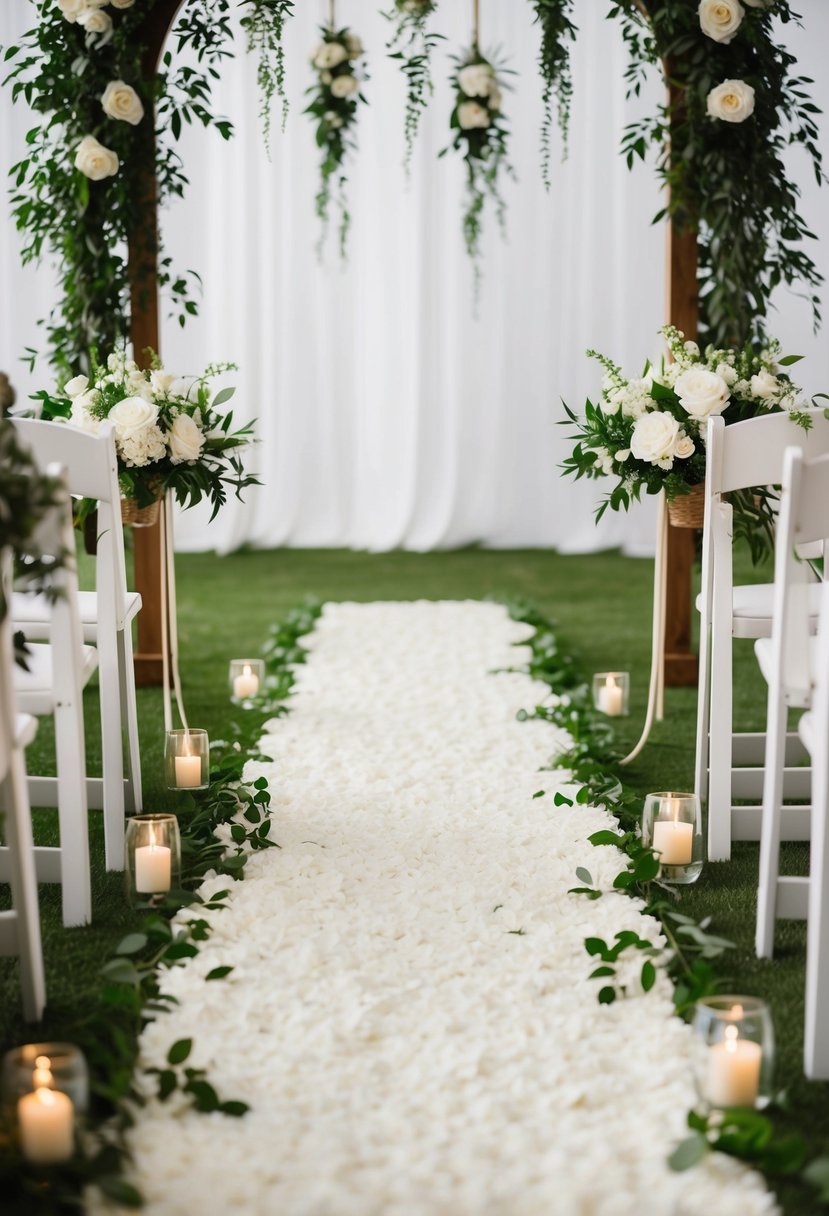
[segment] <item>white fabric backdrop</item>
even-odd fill
[[[205,281],[201,315],[184,329],[166,323],[161,344],[167,366],[191,373],[215,358],[239,362],[237,413],[259,419],[255,463],[265,485],[229,507],[208,531],[202,511],[183,514],[177,530],[179,547],[229,549],[239,544],[431,549],[479,541],[492,546],[545,545],[578,552],[622,543],[630,553],[651,550],[651,505],[593,526],[594,485],[563,480],[557,470],[567,448],[559,398],[580,406],[600,377],[583,350],[593,345],[635,369],[658,348],[654,335],[663,318],[663,233],[649,224],[660,203],[654,175],[646,166],[629,174],[617,150],[622,129],[636,111],[624,98],[624,52],[617,24],[605,21],[603,5],[580,5],[570,159],[554,168],[554,189],[546,195],[538,171],[539,84],[535,62],[539,40],[529,4],[483,0],[483,43],[500,46],[518,75],[506,104],[518,184],[507,184],[509,243],[504,245],[488,215],[480,316],[473,316],[471,275],[460,235],[463,176],[457,157],[435,158],[447,140],[449,54],[469,41],[469,3],[443,0],[438,25],[449,38],[435,58],[436,91],[416,148],[409,188],[401,171],[403,85],[397,67],[382,52],[389,28],[373,4],[341,0],[338,15],[361,35],[369,51],[368,105],[360,113],[359,150],[350,167],[349,195],[354,218],[348,267],[340,267],[332,239],[322,266],[315,260],[317,152],[302,98],[324,0],[306,0],[287,27],[288,82],[292,106],[287,133],[274,132],[272,162],[262,150],[254,63],[242,53],[223,69],[215,107],[233,119],[238,135],[226,145],[213,132],[187,131],[182,150],[192,188],[164,219],[164,238],[179,267],[197,269]],[[48,310],[52,293],[50,273],[19,267],[16,235],[8,222],[0,225],[4,285],[0,306],[0,361],[26,393],[49,376],[44,364],[30,377],[17,362],[23,348],[42,343],[34,321]],[[787,295],[773,326],[788,350],[809,355],[800,377],[810,391],[829,387],[827,340],[812,337],[807,306]],[[785,33],[825,105],[829,92],[818,55],[829,37],[829,5],[803,0],[806,28]],[[821,269],[829,271],[829,223],[803,158],[794,155],[791,169],[803,186],[805,214],[822,239],[816,250]],[[4,165],[19,156],[28,116],[5,97],[0,104],[0,151]],[[6,44],[32,19],[28,0],[7,0],[0,11],[0,40]],[[656,81],[642,104],[652,110],[661,95]]]

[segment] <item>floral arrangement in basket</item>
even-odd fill
[[[799,390],[783,369],[799,360],[799,356],[780,357],[779,343],[772,341],[758,353],[748,345],[740,350],[707,347],[704,353],[673,326],[662,328],[672,359],[655,366],[647,365],[641,378],[628,378],[612,360],[592,350],[587,353],[605,368],[599,403],[586,402],[583,419],[564,404],[567,417],[563,425],[576,424],[574,452],[564,461],[564,471],[577,477],[616,477],[616,484],[597,507],[597,521],[608,508],[625,509],[644,492],[654,494],[664,489],[669,504],[679,502],[705,481],[705,434],[708,417],[723,414],[726,425],[777,410],[785,410],[805,428],[810,420],[798,404]],[[761,558],[772,538],[775,492],[766,486],[732,495],[735,534],[747,539],[755,560]]]
[[[351,134],[356,122],[359,103],[367,100],[360,91],[362,81],[366,79],[365,70],[358,74],[356,63],[365,53],[361,40],[347,28],[340,29],[322,28],[322,42],[312,52],[311,61],[317,73],[317,82],[307,90],[312,99],[305,111],[317,120],[316,141],[322,152],[320,187],[316,196],[316,212],[323,225],[323,240],[332,196],[332,183],[336,181],[338,206],[340,211],[340,252],[344,258],[351,217],[345,199],[344,188],[346,179],[344,168],[348,152],[355,145]]]
[[[235,388],[225,387],[211,398],[210,379],[235,367],[231,364],[211,364],[200,377],[181,378],[163,368],[157,359],[152,367],[144,371],[122,351],[109,356],[104,366],[92,359],[91,376],[79,375],[67,382],[60,394],[38,393],[44,418],[60,420],[94,433],[106,418],[114,425],[122,497],[139,510],[153,506],[169,489],[182,506],[193,506],[206,496],[213,505],[212,520],[226,500],[229,487],[240,497],[244,487],[259,484],[255,477],[245,472],[238,451],[253,440],[252,422],[232,431],[233,412],[221,413],[218,408],[232,398]],[[95,505],[86,502],[80,512],[81,521]],[[132,522],[129,512],[125,514],[125,522]]]
[[[494,202],[500,227],[504,230],[506,208],[500,189],[499,179],[502,173],[514,175],[507,158],[507,130],[502,111],[503,75],[473,45],[472,49],[458,60],[452,79],[456,95],[450,121],[451,128],[455,132],[451,147],[461,152],[467,168],[467,205],[463,220],[463,229],[468,255],[474,259],[479,258],[482,214],[488,197]],[[449,149],[444,149],[439,155],[444,156]]]

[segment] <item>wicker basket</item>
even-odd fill
[[[161,498],[157,499],[147,506],[139,508],[135,499],[121,498],[121,516],[123,525],[135,528],[152,527],[159,521]]]
[[[675,527],[701,529],[704,523],[705,485],[701,483],[692,487],[690,493],[679,496],[668,503],[668,512],[671,525]]]

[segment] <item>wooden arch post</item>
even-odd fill
[[[130,336],[136,361],[143,367],[147,364],[146,350],[160,351],[158,268],[159,228],[155,125],[147,123],[138,127],[140,143],[136,147],[143,173],[140,191],[141,227],[132,234],[129,241],[128,270],[130,286]],[[138,643],[135,655],[135,676],[138,685],[159,685],[163,682],[161,564],[162,558],[160,524],[134,531],[135,586],[142,596],[143,606],[138,616]],[[163,47],[183,0],[158,0],[141,26],[141,40],[146,49],[142,65],[144,80],[154,81]]]

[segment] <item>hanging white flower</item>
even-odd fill
[[[121,80],[114,80],[108,84],[101,98],[101,102],[105,112],[109,117],[135,125],[141,121],[144,115],[144,109],[141,101],[135,90],[128,84]]]
[[[755,89],[742,80],[726,80],[711,90],[707,97],[707,112],[710,117],[732,123],[741,123],[753,114],[755,106]]]
[[[319,44],[312,56],[312,63],[318,69],[330,69],[336,67],[348,59],[347,49],[339,42],[330,41]]]
[[[354,76],[348,75],[338,75],[332,81],[330,87],[332,95],[336,98],[343,99],[353,96],[359,89],[359,82]]]
[[[458,82],[462,91],[469,97],[488,97],[493,89],[497,89],[494,73],[490,65],[482,63],[475,63],[462,68],[458,74]]]
[[[86,0],[57,0],[58,5],[65,19],[70,23],[75,23],[79,14],[89,7]]]
[[[361,39],[350,31],[345,34],[345,43],[348,54],[348,58],[352,60],[362,57],[365,53],[365,49]]]
[[[745,12],[739,0],[700,0],[699,11],[700,26],[703,33],[717,42],[727,44],[732,41],[744,18]]]
[[[490,115],[488,109],[475,101],[462,102],[458,107],[458,122],[462,130],[483,129],[490,125]]]
[[[95,137],[90,135],[85,137],[81,141],[77,148],[74,163],[76,168],[87,177],[94,181],[99,181],[118,172],[120,164],[117,154],[100,143]]]
[[[133,6],[135,0],[109,0],[113,8],[121,10],[127,9]]]
[[[101,35],[111,35],[113,28],[112,18],[100,8],[92,7],[88,5],[77,14],[76,22],[84,27],[88,34]]]

